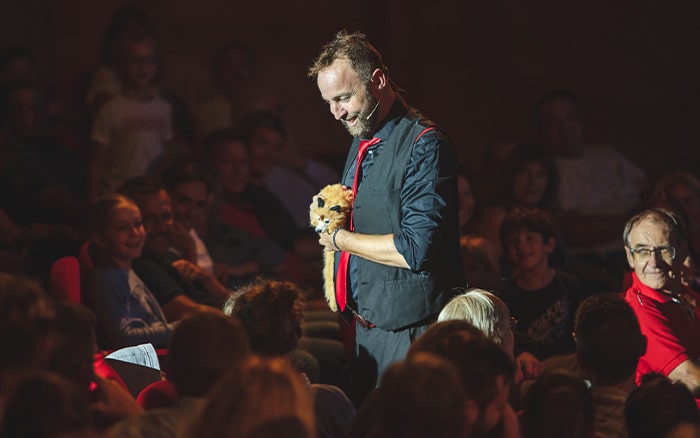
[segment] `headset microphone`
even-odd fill
[[[377,103],[375,106],[368,116],[367,115],[366,120],[369,120],[377,109],[378,109],[379,103],[379,99]]]

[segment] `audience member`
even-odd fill
[[[232,368],[215,387],[202,411],[189,430],[189,437],[252,437],[289,436],[295,438],[316,438],[312,400],[307,386],[300,375],[292,369],[286,361],[278,358],[268,359],[253,357],[244,362],[241,366]],[[269,435],[272,430],[278,431],[278,435]]]
[[[497,290],[501,288],[502,276],[499,267],[498,258],[493,243],[483,237],[471,234],[460,236],[460,249],[466,277],[470,287],[476,287],[489,290]]]
[[[214,87],[214,94],[200,105],[195,116],[195,121],[197,136],[200,144],[209,135],[215,131],[224,128],[228,128],[238,125],[243,116],[251,112],[261,110],[270,111],[277,114],[281,114],[281,106],[275,94],[269,89],[264,87],[257,83],[257,71],[252,50],[239,42],[230,42],[217,51],[212,60],[210,70]]]
[[[246,328],[250,341],[252,351],[263,357],[287,357],[295,368],[306,373],[311,382],[328,381],[329,369],[337,373],[343,362],[343,348],[339,341],[315,338],[302,338],[303,310],[303,300],[299,287],[290,282],[262,280],[233,294],[224,307],[224,312],[239,317]],[[319,437],[343,436],[348,430],[355,411],[352,404],[343,391],[332,385],[314,383],[309,387],[314,395],[314,408],[316,416],[317,433]],[[319,368],[325,375],[319,380],[319,370],[308,369],[314,366]],[[298,347],[303,342],[304,350]]]
[[[127,36],[120,44],[118,68],[123,84],[122,91],[102,106],[95,116],[91,136],[94,143],[89,163],[88,196],[93,200],[98,194],[114,191],[125,181],[130,178],[144,175],[154,168],[168,148],[173,136],[170,104],[162,98],[154,88],[153,83],[157,70],[156,50],[153,38],[147,33],[134,33]]]
[[[177,397],[172,406],[151,410],[139,416],[132,417],[117,424],[110,432],[113,437],[173,437],[182,436],[187,427],[199,414],[206,402],[206,396],[229,369],[243,362],[250,354],[247,336],[241,323],[235,318],[221,314],[211,313],[200,313],[182,321],[175,329],[169,344],[167,360],[167,380],[174,385]]]
[[[12,437],[59,438],[69,437],[76,438],[88,438],[95,436],[92,432],[87,398],[73,383],[58,375],[47,372],[34,372],[22,378],[10,396],[5,407],[0,426],[0,436]]]
[[[504,437],[519,437],[519,429],[516,416],[508,400],[515,371],[515,363],[502,348],[484,337],[482,333],[465,321],[454,320],[436,323],[427,330],[425,334],[416,340],[408,351],[407,360],[422,352],[434,354],[448,360],[456,366],[460,373],[467,401],[465,410],[466,426],[465,437],[479,437],[489,433],[498,433]]]
[[[96,250],[95,268],[90,272],[89,285],[85,295],[86,303],[95,313],[98,319],[98,336],[100,348],[114,349],[151,342],[157,349],[165,346],[174,326],[168,322],[159,304],[151,292],[132,269],[132,262],[141,255],[145,239],[145,232],[140,212],[135,203],[127,197],[117,194],[107,194],[97,199],[91,206],[89,215],[90,221],[91,244]]]
[[[475,232],[491,241],[497,249],[497,256],[501,256],[500,226],[509,210],[516,208],[539,208],[551,213],[555,211],[558,182],[558,176],[552,155],[541,146],[533,144],[517,144],[506,157],[502,171],[496,202],[484,207],[475,226]]]
[[[564,370],[554,370],[543,373],[529,388],[525,398],[525,407],[522,422],[524,438],[589,438],[593,436],[594,414],[593,401],[584,380]]]
[[[661,374],[651,373],[642,378],[639,386],[628,397],[624,412],[629,438],[660,438],[669,436],[668,434],[681,425],[688,424],[696,427],[688,437],[697,437],[697,426],[700,419],[698,409],[688,388],[681,382],[673,382]]]
[[[257,274],[263,274],[261,263],[251,253],[249,259],[245,259],[236,264],[224,263],[219,260],[213,260],[205,242],[209,238],[207,214],[213,187],[212,183],[203,167],[196,162],[183,160],[172,164],[163,171],[161,177],[171,197],[173,214],[172,250],[178,253],[184,259],[188,260],[210,274],[215,274],[223,284],[230,286],[243,284],[251,280]],[[224,247],[223,251],[230,253],[234,251],[241,252],[242,245],[227,247],[221,242],[209,242],[215,246]]]
[[[521,210],[517,209],[508,213],[501,226],[501,239],[504,254],[508,262],[511,277],[500,293],[511,312],[518,320],[518,325],[515,331],[515,350],[517,355],[522,351],[532,352],[540,361],[559,354],[574,353],[575,346],[572,334],[575,311],[580,301],[584,298],[581,286],[576,278],[551,266],[549,258],[556,244],[555,230],[549,215],[542,210],[534,209]]]
[[[214,307],[219,307],[228,297],[229,291],[211,274],[189,261],[171,252],[173,231],[173,215],[169,195],[159,183],[144,177],[139,177],[128,180],[120,188],[120,192],[132,198],[141,211],[146,235],[143,255],[134,261],[134,270],[149,288],[153,290],[167,317],[172,320],[179,320],[193,312],[207,311]]]
[[[687,234],[684,224],[674,212],[659,208],[651,208],[643,211],[630,218],[625,227],[623,237],[628,262],[633,271],[633,282],[625,294],[625,298],[635,312],[648,343],[647,350],[638,363],[636,378],[638,385],[644,373],[655,372],[684,383],[696,398],[700,399],[700,316],[697,305],[700,296],[682,283],[682,273],[688,250]]]
[[[619,294],[608,293],[590,296],[583,301],[577,310],[574,331],[578,360],[582,367],[588,374],[592,385],[590,389],[595,413],[594,432],[596,437],[605,438],[625,438],[627,434],[624,417],[624,407],[628,396],[635,387],[635,373],[639,359],[646,351],[646,340],[642,333],[634,312]]]
[[[605,269],[615,277],[621,277],[624,266],[623,257],[616,242],[616,235],[623,226],[629,212],[639,205],[642,191],[646,188],[646,176],[643,170],[613,148],[605,146],[589,146],[584,143],[583,130],[579,101],[570,91],[555,90],[546,93],[538,100],[536,109],[537,123],[542,143],[550,149],[555,158],[560,179],[558,205],[561,210],[559,218],[563,234],[574,255],[581,258],[585,254],[588,263],[598,262],[596,266]]]
[[[487,338],[503,348],[505,352],[514,358],[514,337],[512,329],[516,326],[517,320],[511,316],[506,303],[493,293],[480,289],[472,288],[461,294],[454,297],[442,310],[438,316],[438,322],[450,320],[465,320],[483,332]],[[542,365],[539,360],[530,353],[523,350],[516,359],[518,366],[516,372],[524,374],[516,377],[516,383],[520,383],[521,377],[534,378],[541,372]]]
[[[466,399],[459,373],[454,364],[438,356],[425,353],[418,353],[408,360],[392,365],[382,379],[376,432],[373,436],[390,438],[433,437],[460,437],[464,435],[465,425]]]

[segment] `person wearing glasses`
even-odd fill
[[[634,272],[632,286],[625,292],[625,298],[638,317],[642,332],[648,340],[647,350],[638,363],[636,373],[637,385],[643,376],[650,372],[656,372],[682,382],[692,391],[697,402],[700,398],[700,314],[696,305],[700,302],[700,295],[682,283],[682,274],[688,249],[688,243],[685,225],[676,213],[663,208],[651,208],[638,213],[627,222],[623,234],[623,239],[628,262]]]

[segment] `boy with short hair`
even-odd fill
[[[509,268],[510,277],[500,294],[519,323],[514,331],[515,337],[515,353],[526,351],[533,353],[540,361],[555,355],[575,352],[575,344],[572,335],[575,311],[580,302],[584,297],[581,285],[575,277],[555,269],[550,265],[549,258],[556,244],[555,229],[552,220],[546,212],[538,209],[516,209],[508,213],[500,228],[500,236],[503,247],[503,253]]]
[[[160,158],[172,138],[171,106],[157,92],[154,84],[157,68],[155,45],[153,38],[146,33],[135,33],[125,37],[121,50],[119,70],[124,86],[123,91],[100,108],[95,118],[91,136],[94,143],[89,166],[88,196],[92,199],[100,193],[115,191],[124,181],[133,177],[145,175]]]

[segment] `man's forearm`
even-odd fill
[[[339,249],[374,262],[390,266],[408,269],[410,268],[403,255],[398,252],[394,243],[394,234],[376,235],[372,235],[352,232],[345,230],[341,230],[336,234],[335,243]]]

